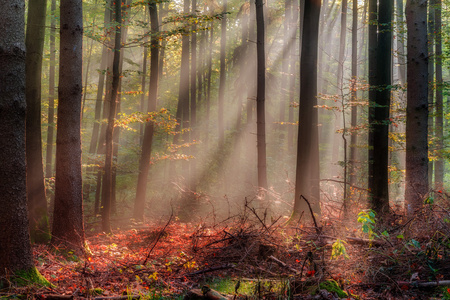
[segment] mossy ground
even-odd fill
[[[43,277],[36,267],[34,267],[29,270],[23,270],[16,272],[14,277],[12,281],[13,282],[18,285],[21,286],[35,285],[43,287],[53,287],[54,285],[49,282],[45,277]]]

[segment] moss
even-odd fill
[[[348,294],[340,288],[338,283],[334,280],[326,280],[328,281],[321,282],[319,285],[319,289],[324,289],[330,292],[334,293],[341,298],[348,297]]]
[[[28,270],[23,270],[15,272],[15,276],[13,280],[12,281],[16,284],[20,286],[36,285],[48,287],[54,287],[54,285],[50,283],[47,279],[44,278],[36,268],[37,267],[34,267]]]

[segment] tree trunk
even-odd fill
[[[435,58],[436,80],[435,120],[435,126],[436,148],[437,158],[434,164],[434,180],[435,184],[434,188],[437,190],[443,190],[444,174],[444,161],[441,154],[444,148],[444,135],[443,130],[444,126],[443,121],[443,85],[442,62],[443,64],[442,55],[442,0],[434,0],[432,1],[435,11]]]
[[[337,82],[338,94],[341,99],[342,114],[338,114],[335,121],[337,123],[335,128],[340,130],[342,125],[345,130],[345,114],[346,112],[344,108],[344,91],[343,80],[344,74],[345,54],[345,50],[347,31],[347,16],[348,4],[347,0],[342,0],[341,7],[341,18],[339,50],[338,64],[337,75]],[[343,169],[343,179],[344,183],[343,190],[343,204],[344,216],[346,216],[348,212],[347,185],[347,158],[346,160],[347,153],[346,144],[345,131],[344,129],[342,136],[344,143],[343,152],[344,150]],[[335,134],[335,139],[336,149],[333,153],[339,154],[339,149],[340,139],[337,139],[337,134]]]
[[[147,180],[150,167],[150,163],[154,130],[154,124],[152,120],[146,123],[143,140],[141,156],[139,164],[139,171],[133,217],[138,220],[143,220],[144,218],[145,205],[147,186]],[[158,92],[159,68],[159,26],[157,8],[155,1],[154,2],[149,3],[149,9],[152,35],[151,44],[150,78],[148,104],[148,112],[154,112],[156,109],[157,96]]]
[[[84,232],[82,202],[81,146],[81,117],[82,85],[82,53],[83,23],[82,0],[62,0],[60,6],[60,60],[58,96],[59,94],[57,131],[55,199],[55,205],[53,218],[52,245],[60,245],[83,252],[85,243]]]
[[[41,243],[46,243],[49,239],[49,230],[47,206],[47,201],[45,193],[43,161],[42,160],[41,114],[41,83],[43,51],[45,32],[45,27],[47,0],[35,0],[29,2],[27,23],[26,42],[26,100],[27,104],[26,125],[26,145],[27,167],[27,187],[28,209],[30,228],[30,237],[32,242]]]
[[[114,4],[114,18],[113,23],[116,24],[115,32],[114,55],[113,59],[112,82],[111,92],[108,98],[109,104],[108,123],[107,123],[105,139],[105,163],[102,187],[102,208],[101,212],[102,218],[102,230],[107,233],[111,232],[110,216],[111,210],[112,181],[113,147],[114,121],[115,121],[119,87],[120,77],[120,70],[121,38],[122,27],[121,6],[121,2],[117,0]]]
[[[24,31],[25,25],[24,15],[25,11],[25,2],[21,0],[0,1],[0,9],[1,13],[0,20],[0,50],[2,54],[0,58],[0,120],[0,156],[2,163],[0,170],[0,190],[2,197],[0,197],[0,237],[1,241],[0,248],[0,276],[3,278],[11,273],[27,271],[34,268],[29,236],[28,223],[26,185],[25,123],[26,119],[25,78],[25,35]]]
[[[267,189],[267,180],[266,157],[266,139],[265,126],[266,128],[265,119],[265,71],[266,67],[265,48],[265,36],[264,13],[264,4],[262,0],[256,0],[256,17],[257,39],[257,96],[256,100],[257,104],[257,158],[258,180],[258,187],[263,194]]]
[[[197,25],[194,23],[191,28],[192,31],[191,36],[191,60],[190,81],[191,79],[190,88],[190,118],[191,136],[191,140],[193,143],[190,147],[189,152],[194,158],[190,160],[190,170],[189,187],[192,191],[196,191],[197,181],[197,162],[195,158],[196,153],[196,148],[195,142],[198,138],[197,127],[196,129],[197,115]],[[192,8],[191,10],[194,17],[197,13],[197,0],[192,0]]]
[[[371,89],[369,96],[369,173],[370,207],[377,213],[379,217],[383,217],[389,213],[389,208],[388,161],[389,155],[388,144],[390,98],[391,95],[390,86],[392,84],[391,71],[392,28],[391,28],[393,4],[391,0],[380,0],[378,10],[378,19],[373,19],[374,8],[370,2],[370,18],[378,24],[377,28],[378,34],[372,32],[374,26],[370,24],[370,31],[369,38],[370,42],[369,51],[370,55],[376,55],[376,65],[371,64],[372,60],[369,58],[369,69],[370,75],[375,69],[375,78],[369,78],[369,82]],[[372,34],[377,34],[376,41],[376,52],[374,53],[373,45]]]
[[[225,132],[224,123],[224,102],[226,83],[226,61],[225,63],[226,55],[226,34],[227,18],[225,13],[221,21],[221,30],[220,53],[220,71],[218,103],[218,132],[219,140],[218,144],[219,149],[223,149]],[[223,0],[223,13],[227,12],[227,0]]]
[[[434,106],[435,78],[435,69],[434,61],[435,52],[434,54],[435,31],[435,23],[434,25],[435,17],[435,9],[432,3],[433,0],[428,1],[429,6],[428,13],[428,80],[429,84],[428,95],[428,103],[429,107],[428,120],[428,134],[432,137],[434,133],[433,110]],[[428,165],[428,183],[429,187],[433,187],[433,172],[434,162],[429,160]]]
[[[47,140],[46,157],[45,177],[49,178],[53,176],[53,151],[54,135],[54,131],[55,123],[54,125],[55,87],[55,78],[56,52],[55,48],[56,32],[56,19],[55,15],[56,11],[56,0],[51,0],[51,15],[50,38],[50,44],[49,79],[48,114]]]
[[[289,123],[287,132],[288,148],[288,153],[292,155],[294,152],[294,128],[297,126],[294,126],[294,108],[292,104],[295,100],[296,95],[295,90],[296,76],[297,60],[298,62],[297,42],[296,44],[297,37],[298,19],[299,15],[298,11],[299,7],[298,0],[294,0],[292,3],[292,9],[291,26],[293,33],[291,37],[292,41],[292,46],[290,50],[290,69],[289,73],[290,77],[289,84],[289,100],[288,119],[288,123]]]
[[[408,83],[407,104],[406,137],[406,170],[405,197],[406,209],[409,216],[412,216],[417,209],[421,208],[424,198],[428,192],[428,145],[427,141],[428,129],[428,80],[427,76],[428,72],[427,25],[427,0],[408,0],[406,6],[407,32],[407,79]]]
[[[97,154],[100,147],[99,140],[102,113],[103,95],[105,83],[105,79],[107,71],[107,67],[109,59],[109,49],[105,44],[102,48],[102,52],[98,83],[96,96],[94,121],[92,133],[89,148],[89,154]],[[92,179],[95,178],[97,187],[95,197],[94,213],[96,216],[99,212],[98,208],[99,206],[101,192],[97,189],[101,186],[101,176],[98,175],[102,172],[98,166],[87,168],[86,172],[88,176],[92,173]],[[104,18],[104,23],[109,24],[111,20],[110,5],[109,0],[106,3]],[[90,183],[87,182],[84,189],[85,200],[89,199],[90,189]],[[100,164],[96,161],[93,161],[94,164]],[[107,30],[105,28],[105,34],[107,34]],[[102,115],[105,115],[105,110]],[[102,136],[101,140],[103,140]]]
[[[303,17],[302,33],[300,41],[301,45],[300,84],[299,130],[298,132],[296,174],[295,195],[293,216],[300,215],[303,211],[307,211],[308,207],[301,197],[302,196],[309,200],[312,204],[314,212],[320,215],[320,189],[318,133],[317,90],[317,65],[319,24],[321,4],[321,0],[305,0],[304,9],[302,13]],[[301,43],[302,40],[307,42]]]
[[[357,132],[355,131],[357,124],[357,90],[356,86],[358,74],[357,70],[358,66],[358,51],[357,47],[358,27],[358,0],[353,0],[353,5],[352,9],[353,13],[352,20],[352,52],[351,75],[352,80],[351,85],[351,133],[350,148],[349,169],[350,173],[349,176],[349,180],[350,186],[355,186],[356,182],[356,174],[357,170],[356,166],[357,154]]]

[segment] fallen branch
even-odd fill
[[[291,267],[285,263],[281,261],[275,257],[273,256],[269,256],[268,258],[276,263],[281,266],[297,274],[301,273],[297,270]]]
[[[441,281],[424,282],[412,281],[414,282],[404,281],[397,281],[398,285],[403,286],[405,285],[409,287],[430,287],[445,286],[449,286],[450,284],[450,280],[443,280]]]
[[[154,244],[150,250],[149,251],[146,258],[145,259],[142,265],[145,265],[149,258],[153,250],[157,244],[161,237],[163,233],[167,227],[170,223],[172,219],[173,215],[173,208],[170,217],[168,221],[161,231],[160,231],[156,240]]]
[[[302,195],[300,197],[304,199],[308,206],[312,217],[314,222],[315,227],[317,234],[320,234],[321,232],[320,228],[319,228],[311,206],[309,201]]]

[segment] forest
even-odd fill
[[[0,4],[0,299],[146,299],[234,299],[450,299],[450,60],[450,0],[27,0],[9,0]]]

